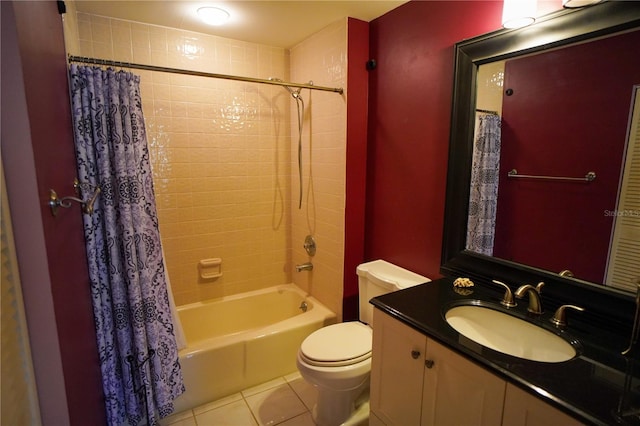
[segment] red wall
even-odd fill
[[[345,246],[343,280],[343,320],[354,320],[358,318],[358,280],[355,272],[358,264],[362,262],[364,254],[364,237],[365,231],[363,218],[365,213],[365,202],[367,142],[367,112],[368,72],[365,66],[368,59],[369,41],[369,23],[349,18],[348,23],[348,54],[347,63],[348,69],[347,76],[348,80],[347,111],[346,187],[345,202]]]
[[[381,258],[432,278],[438,277],[440,267],[452,92],[454,43],[501,27],[502,1],[411,1],[373,21],[370,28],[370,56],[377,61],[377,69],[370,73],[369,132],[365,250],[365,260]]]
[[[624,152],[633,84],[640,84],[640,55],[634,54],[640,45],[640,31],[542,54],[507,61],[505,68],[505,89],[513,89],[513,95],[503,97],[501,166],[494,256],[558,272],[568,268],[579,278],[594,282],[603,282],[614,216],[604,214],[616,209],[617,192]],[[592,183],[545,181],[507,178],[505,173],[514,168],[521,174],[580,177],[593,170],[597,177]],[[570,256],[575,247],[583,247],[578,256]]]

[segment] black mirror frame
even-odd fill
[[[589,313],[587,321],[609,326],[618,332],[630,329],[635,307],[633,295],[613,288],[572,278],[565,278],[551,272],[512,262],[479,254],[465,250],[475,111],[476,75],[478,65],[530,53],[539,52],[640,27],[640,1],[612,1],[581,9],[565,9],[546,15],[531,26],[515,30],[500,30],[460,42],[455,45],[454,80],[444,228],[441,269],[443,275],[453,277],[466,276],[483,283],[489,283],[493,279],[502,280],[514,286],[526,283],[545,282],[545,309],[549,311],[564,303],[571,303],[585,307]]]

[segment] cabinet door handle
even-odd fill
[[[414,359],[418,359],[419,356],[420,358],[420,351],[416,350],[412,350],[411,353],[411,357]]]
[[[434,365],[434,361],[432,360],[425,360],[425,364],[426,368],[431,369]]]

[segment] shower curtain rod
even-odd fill
[[[476,109],[476,112],[478,112],[490,114],[498,115],[497,111],[488,110],[482,109]]]
[[[311,84],[304,84],[284,82],[275,80],[263,79],[222,74],[201,72],[181,69],[148,65],[125,62],[107,60],[85,57],[73,56],[69,55],[68,59],[69,63],[73,62],[115,67],[137,69],[187,75],[205,77],[216,78],[256,83],[267,84],[307,89],[333,92],[343,94],[343,88],[337,88],[318,86]]]

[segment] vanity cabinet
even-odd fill
[[[374,314],[370,402],[371,412],[370,425],[419,425],[423,426],[438,425],[506,425],[511,426],[524,425],[531,426],[557,424],[567,425],[581,424],[572,418],[496,376],[488,371],[376,308]]]
[[[423,379],[423,389],[421,426],[448,425],[499,425],[502,418],[503,405],[506,382],[501,379],[431,339],[427,339],[427,346]]]
[[[505,390],[505,382],[438,343],[379,310],[375,308],[374,316],[370,405],[373,413],[383,425],[439,425],[452,424],[497,425],[501,423]]]
[[[511,384],[507,384],[505,403],[503,418],[503,425],[514,426],[545,426],[552,425],[573,426],[582,425],[582,423],[551,406]]]
[[[427,341],[424,335],[394,319],[378,309],[374,309],[371,377],[370,388],[370,403],[371,411],[386,425],[420,425],[423,387],[423,376],[425,368],[424,357]]]

